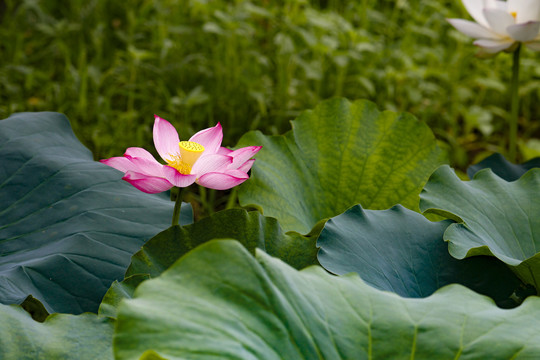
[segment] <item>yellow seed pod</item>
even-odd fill
[[[191,168],[201,155],[205,151],[204,146],[195,142],[187,141],[181,141],[179,144],[180,153],[181,157],[183,163],[187,164]]]

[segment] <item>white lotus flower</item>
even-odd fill
[[[506,1],[490,0],[461,0],[469,13],[476,22],[469,21],[461,19],[447,19],[457,30],[475,39],[474,44],[482,48],[489,53],[496,53],[503,50],[512,51],[516,43],[524,43],[530,48],[534,50],[540,51],[540,0],[510,0]]]

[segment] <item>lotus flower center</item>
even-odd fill
[[[168,165],[174,168],[184,175],[190,174],[193,166],[205,150],[203,145],[190,141],[180,141],[179,144],[179,154],[171,156],[171,160],[167,160]]]

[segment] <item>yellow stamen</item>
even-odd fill
[[[172,155],[169,157],[171,158],[166,160],[168,165],[174,168],[180,172],[182,174],[186,175],[191,173],[191,166],[187,164],[184,163],[179,155]]]
[[[187,141],[181,141],[179,144],[180,155],[171,155],[170,159],[167,160],[168,165],[175,168],[181,173],[186,175],[191,173],[192,168],[195,163],[205,150],[203,146],[195,142]]]
[[[517,12],[513,11],[514,12],[510,12],[510,13],[513,17],[515,20],[517,17]]]

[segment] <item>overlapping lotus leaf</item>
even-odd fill
[[[299,269],[317,263],[316,257],[317,250],[315,245],[316,239],[312,236],[304,236],[294,233],[285,234],[276,219],[263,216],[257,211],[248,211],[240,209],[231,209],[218,212],[193,224],[180,227],[176,226],[167,229],[150,240],[133,256],[131,264],[127,271],[126,276],[137,274],[148,274],[153,277],[158,276],[182,256],[199,245],[216,238],[236,238],[248,249],[253,252],[258,247],[273,256],[279,257],[291,265]]]
[[[374,103],[363,100],[352,102],[345,99],[335,98],[321,103],[313,110],[302,113],[292,124],[292,130],[281,136],[266,136],[259,132],[246,133],[237,146],[263,145],[254,165],[251,178],[239,190],[239,200],[242,205],[254,205],[262,209],[265,215],[277,218],[286,231],[292,230],[302,233],[308,233],[318,221],[338,215],[357,203],[368,209],[386,209],[398,203],[412,209],[417,209],[419,193],[430,175],[441,162],[441,152],[430,129],[411,115],[378,110]]]
[[[91,153],[76,138],[66,117],[57,113],[20,113],[0,122],[0,303],[19,304],[30,294],[41,301],[49,312],[80,313],[86,311],[97,311],[99,303],[112,282],[122,278],[132,256],[145,241],[170,225],[173,203],[164,196],[154,196],[142,193],[123,181],[120,172],[94,161]],[[187,206],[182,215],[182,223],[189,223],[192,217],[191,208]]]
[[[515,182],[508,182],[494,174],[489,168],[477,172],[472,181],[461,181],[449,166],[442,166],[431,176],[422,193],[420,206],[423,211],[456,218],[460,223],[450,225],[444,234],[444,240],[449,242],[449,253],[458,259],[479,255],[492,255],[511,266],[512,270],[525,282],[534,286],[538,291],[540,280],[540,193],[540,169],[531,169]]]
[[[426,297],[445,285],[456,283],[464,285],[478,292],[492,297],[503,306],[510,306],[514,303],[509,298],[520,283],[514,274],[501,262],[491,257],[482,256],[458,261],[449,255],[447,243],[443,241],[443,234],[452,221],[431,222],[421,215],[399,205],[387,210],[364,210],[358,205],[327,221],[317,241],[319,248],[318,259],[321,265],[330,272],[340,275],[355,271],[367,283],[379,289],[393,292],[406,297]]]
[[[150,279],[150,275],[146,274],[137,274],[126,277],[123,281],[114,281],[109,289],[103,298],[99,308],[98,314],[100,315],[109,317],[115,320],[116,316],[117,308],[121,301],[127,298],[132,298],[135,289],[144,281]]]
[[[157,277],[189,251],[202,244],[216,238],[236,238],[250,251],[254,253],[256,247],[274,256],[280,258],[292,266],[299,269],[317,263],[316,237],[312,234],[303,236],[295,232],[284,233],[276,219],[263,216],[257,211],[247,211],[240,209],[231,209],[218,212],[193,224],[180,227],[174,226],[160,233],[146,243],[132,258],[132,262],[127,271],[125,280],[119,283],[115,282],[106,294],[100,307],[100,314],[116,318],[116,309],[120,301],[125,298],[131,298],[134,290],[140,283],[150,277]]]
[[[467,174],[471,180],[477,172],[488,167],[498,176],[508,181],[514,181],[518,179],[529,170],[536,167],[540,167],[540,158],[533,159],[521,164],[514,164],[505,159],[505,158],[502,154],[496,153],[486,158],[477,164],[470,166],[467,170]]]
[[[87,313],[79,315],[57,314],[51,314],[43,324],[33,320],[30,315],[18,306],[0,304],[0,360],[33,360],[37,359],[90,360],[98,359],[103,360],[113,359],[112,347],[113,323],[110,319]]]
[[[540,333],[536,330],[540,317],[540,298],[530,297],[518,308],[510,310],[499,309],[492,300],[458,285],[450,285],[423,299],[409,299],[368,286],[356,274],[340,277],[332,276],[317,265],[298,271],[261,251],[254,257],[238,242],[218,240],[203,244],[178,261],[159,277],[144,282],[136,289],[134,298],[120,304],[113,346],[117,360],[138,359],[144,354],[170,359],[393,359],[531,359],[540,357]]]

